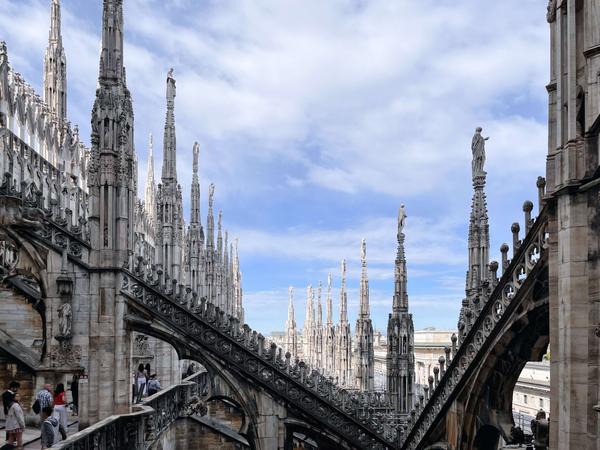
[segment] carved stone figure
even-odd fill
[[[556,10],[557,6],[556,4],[556,0],[549,0],[547,7],[547,12],[546,19],[547,17],[547,22],[550,23],[554,22],[556,18]]]
[[[213,203],[214,192],[215,188],[214,183],[210,183],[209,188],[209,206],[212,207]]]
[[[405,220],[407,217],[405,210],[405,205],[401,204],[398,216],[398,232],[402,234],[403,230],[405,224]]]
[[[473,158],[472,165],[472,175],[473,177],[485,175],[485,173],[483,169],[484,167],[486,157],[485,152],[485,141],[489,139],[489,137],[485,137],[485,138],[481,135],[482,129],[481,127],[477,127],[474,135],[472,139],[472,154]]]
[[[65,337],[69,337],[71,334],[72,320],[72,311],[70,303],[66,302],[61,305],[58,309],[59,315],[59,328],[60,336]]]

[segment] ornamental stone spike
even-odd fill
[[[361,264],[360,309],[359,316],[356,322],[356,343],[358,362],[356,373],[356,383],[358,388],[363,391],[369,392],[374,390],[374,359],[373,336],[373,326],[370,318],[369,303],[369,289],[367,273],[366,256],[366,240],[363,238],[361,242]]]
[[[407,216],[403,203],[398,211],[398,228],[397,235],[398,245],[395,263],[395,287],[392,305],[392,311],[388,318],[387,337],[387,354],[386,358],[387,378],[387,391],[395,411],[400,414],[407,414],[413,406],[415,374],[414,359],[414,328],[411,314],[408,309],[407,278],[406,261],[404,247],[405,236],[403,232]]]
[[[145,189],[144,208],[147,215],[153,225],[156,223],[156,210],[157,206],[156,201],[156,185],[154,175],[153,141],[152,133],[149,133],[148,152],[147,173]]]
[[[57,0],[53,0],[51,6],[51,20],[48,43],[45,54],[44,62],[43,87],[43,97],[44,101],[56,115],[59,119],[63,121],[67,119],[67,76],[66,55],[62,44],[61,27],[61,19],[60,2]]]
[[[469,226],[468,245],[468,267],[465,286],[466,294],[466,300],[460,314],[459,325],[459,343],[463,338],[469,329],[467,316],[477,314],[481,304],[485,303],[488,293],[481,289],[485,282],[490,282],[489,259],[489,225],[485,190],[486,174],[484,167],[486,157],[485,152],[485,143],[489,138],[481,136],[482,128],[477,126],[471,143],[472,157],[472,175],[474,191],[473,195]]]
[[[328,275],[327,287],[326,308],[326,322],[328,326],[332,325],[332,300],[331,296],[332,286],[332,276],[330,272]]]
[[[297,342],[297,334],[296,327],[294,306],[293,303],[294,289],[291,285],[288,289],[289,298],[288,311],[288,318],[286,322],[286,349],[292,356],[296,357],[298,353]]]

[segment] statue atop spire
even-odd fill
[[[358,362],[358,366],[355,374],[357,387],[363,391],[374,391],[374,359],[373,336],[373,326],[370,318],[369,303],[369,289],[367,273],[366,254],[366,240],[363,238],[361,242],[361,269],[360,302],[360,309],[358,318],[356,322],[356,339]]]
[[[477,127],[474,135],[472,139],[472,144],[471,146],[473,159],[472,164],[472,176],[474,181],[476,177],[485,176],[484,166],[486,157],[485,152],[485,142],[490,138],[485,136],[485,138],[481,135],[482,129],[481,127]]]
[[[485,161],[485,141],[489,139],[481,136],[482,127],[477,127],[473,137],[471,147],[473,156],[472,169],[474,191],[472,201],[472,207],[470,216],[468,242],[468,267],[466,279],[466,297],[463,302],[459,318],[458,331],[459,344],[471,326],[470,317],[476,317],[489,294],[490,279],[489,260],[489,227],[485,189],[486,173],[483,169]]]
[[[397,234],[398,244],[395,265],[395,282],[392,311],[389,315],[387,331],[387,347],[386,366],[387,388],[388,394],[396,411],[403,415],[408,414],[412,406],[415,377],[414,358],[414,329],[411,315],[408,310],[407,277],[404,243],[405,236],[403,230],[407,216],[403,203],[398,212],[398,230]]]

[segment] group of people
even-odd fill
[[[42,422],[41,431],[41,448],[46,449],[51,447],[57,440],[59,433],[62,439],[66,439],[67,421],[67,403],[64,383],[58,383],[53,390],[51,384],[46,384],[37,394],[32,409],[34,413],[39,414]],[[11,380],[8,388],[2,395],[3,410],[6,418],[5,427],[7,445],[19,449],[23,449],[23,433],[25,429],[25,415],[21,403],[21,397],[19,393],[20,383]],[[77,395],[73,390],[77,390],[75,382],[72,386],[73,397]]]
[[[133,393],[134,403],[139,403],[144,395],[151,396],[161,390],[161,385],[157,377],[156,373],[151,373],[151,367],[149,363],[145,365],[140,363],[137,371],[134,376],[134,391]]]

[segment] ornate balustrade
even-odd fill
[[[407,428],[400,439],[400,447],[404,450],[415,450],[426,435],[444,416],[446,411],[471,374],[478,360],[486,354],[497,333],[503,327],[520,300],[521,287],[525,284],[529,276],[535,273],[543,263],[547,246],[547,212],[544,207],[535,221],[526,215],[526,229],[528,233],[521,242],[518,238],[518,229],[513,225],[514,256],[510,261],[506,258],[507,246],[503,244],[503,265],[505,269],[502,276],[484,305],[461,345],[457,349],[455,335],[451,346],[446,349],[446,357],[440,356],[440,365],[434,369],[434,377],[430,377],[426,396],[421,396],[409,419]]]
[[[359,448],[381,449],[396,448],[399,417],[393,411],[388,396],[382,393],[369,393],[349,392],[337,387],[331,378],[327,378],[301,361],[292,361],[290,353],[286,353],[274,343],[266,346],[265,338],[245,324],[241,325],[237,318],[226,314],[214,305],[182,285],[163,279],[161,271],[147,271],[141,263],[136,274],[124,270],[121,292],[154,317],[167,324],[243,374],[269,390],[274,396],[284,399],[296,408],[333,430]]]
[[[31,223],[34,228],[38,228],[41,221],[51,222],[63,232],[73,235],[79,240],[85,242],[89,242],[89,233],[87,227],[87,216],[88,194],[76,184],[72,178],[51,164],[9,130],[5,128],[0,128],[0,172],[1,176],[0,195],[6,197],[20,199],[25,210],[21,212],[21,217],[14,217],[14,221],[23,220],[23,224]],[[3,220],[3,225],[12,225],[10,216]]]
[[[139,405],[133,408],[138,410],[128,414],[111,416],[71,436],[66,440],[59,443],[51,448],[66,450],[88,450],[92,449],[115,450],[147,450],[167,428],[179,418],[195,414],[202,406],[199,395],[202,384],[206,382],[206,372],[199,372],[187,378],[181,383],[170,387],[155,394]]]

